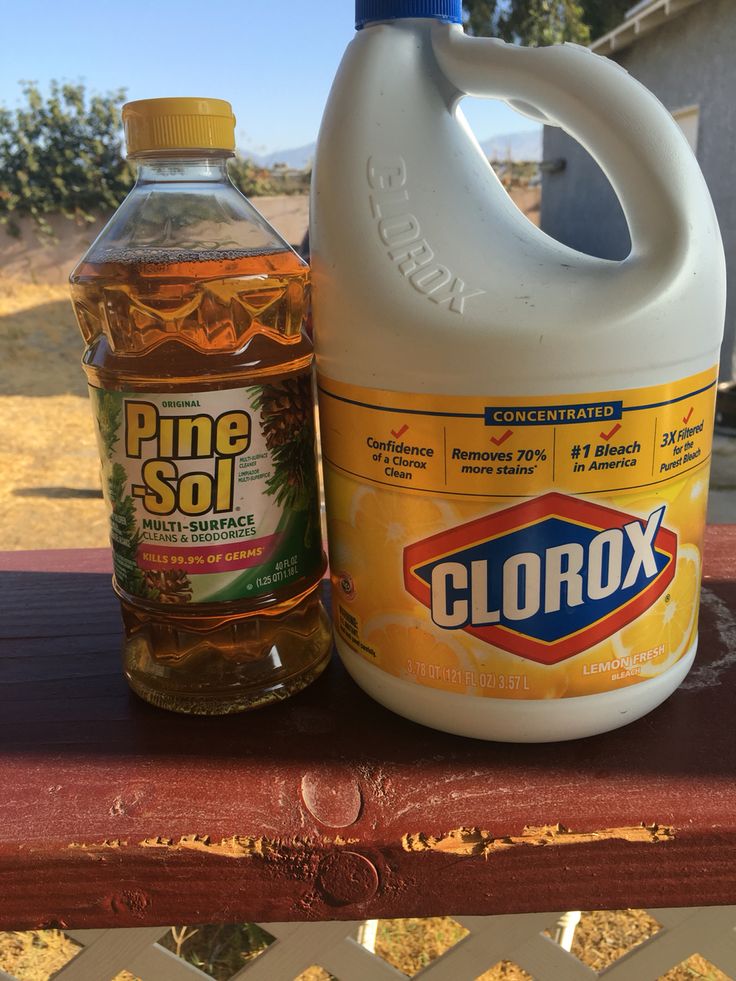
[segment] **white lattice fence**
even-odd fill
[[[599,978],[616,981],[652,981],[697,952],[731,977],[736,977],[736,906],[687,909],[661,909],[649,911],[663,929],[599,973],[587,966],[544,933],[562,914],[554,913],[454,918],[469,934],[415,976],[423,981],[471,981],[502,960],[512,961],[539,981],[592,981]],[[322,922],[318,923],[264,923],[259,925],[277,939],[268,948],[234,975],[231,981],[291,981],[306,969],[317,964],[342,981],[377,981],[407,977],[357,941],[360,922]],[[144,981],[210,981],[211,976],[184,961],[158,944],[168,929],[160,928],[67,931],[68,935],[83,946],[81,951],[54,976],[54,981],[110,981],[124,969]],[[0,981],[18,981],[1,971]]]

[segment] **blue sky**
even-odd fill
[[[75,0],[72,4],[43,0],[0,0],[4,44],[0,61],[0,103],[12,108],[19,101],[19,79],[35,80],[45,89],[50,79],[83,81],[89,90],[103,92],[124,86],[130,99],[177,95],[199,95],[226,98],[233,104],[237,119],[238,146],[264,152],[301,146],[315,140],[323,107],[344,48],[353,36],[353,0],[243,0],[228,4],[187,0]],[[532,129],[535,125],[496,101],[466,100],[466,113],[479,139],[499,134]]]

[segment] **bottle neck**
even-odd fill
[[[140,156],[134,159],[137,169],[137,184],[161,183],[228,182],[227,161],[233,154],[226,151],[212,152],[206,155],[177,155],[176,153],[156,156]]]

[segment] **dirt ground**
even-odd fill
[[[0,484],[0,548],[19,549],[103,546],[107,544],[106,518],[100,491],[98,458],[84,378],[79,362],[83,348],[65,286],[12,284],[0,281],[0,469],[6,478]]]

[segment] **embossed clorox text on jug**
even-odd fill
[[[388,250],[388,256],[401,275],[409,281],[415,290],[436,304],[447,304],[450,311],[463,314],[465,301],[486,291],[471,288],[445,266],[438,262],[434,251],[422,233],[419,219],[410,211],[410,197],[407,185],[406,163],[401,156],[381,159],[369,158],[367,167],[369,187],[373,190],[369,197],[372,214],[378,221],[377,229],[381,240]]]

